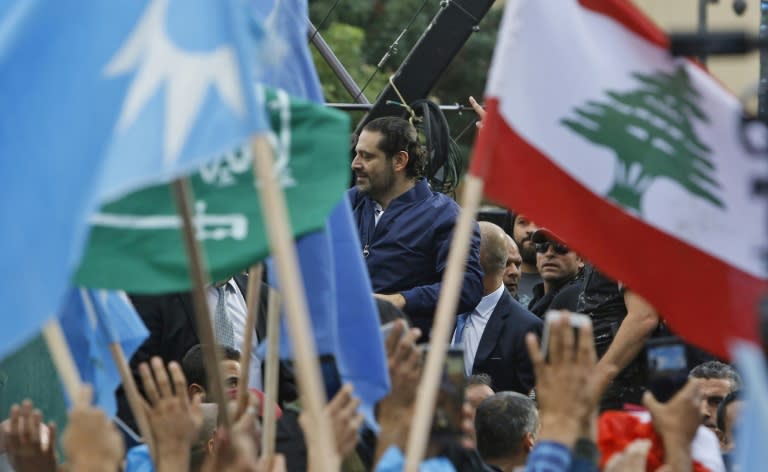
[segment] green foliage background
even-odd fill
[[[324,38],[361,88],[370,80],[364,91],[365,95],[372,103],[386,85],[389,76],[395,72],[441,8],[439,0],[337,0],[309,0],[310,18],[320,31]],[[497,2],[480,23],[479,30],[473,34],[441,77],[430,95],[431,99],[441,104],[467,103],[468,96],[482,97],[502,12],[501,2]],[[327,102],[353,103],[353,99],[341,85],[330,68],[315,50],[311,47]],[[474,113],[446,112],[453,138],[465,130],[459,143],[466,155],[474,138]],[[397,49],[386,62],[380,71],[376,72],[376,65],[385,54],[392,43],[413,19],[413,22],[398,43]],[[360,119],[364,113],[352,113],[353,123]]]

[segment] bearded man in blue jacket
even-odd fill
[[[426,152],[418,142],[416,129],[406,120],[396,117],[383,117],[371,121],[363,128],[355,146],[355,157],[351,166],[354,172],[356,185],[348,191],[361,241],[361,249],[366,261],[375,296],[390,302],[407,313],[424,334],[424,340],[428,340],[459,207],[454,200],[443,194],[432,191],[423,174],[427,161]],[[462,284],[457,314],[472,311],[483,296],[482,271],[479,262],[479,230],[476,224]]]

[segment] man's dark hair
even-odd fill
[[[418,136],[416,128],[407,120],[397,117],[388,116],[378,118],[371,121],[364,126],[363,131],[380,132],[383,136],[378,144],[378,148],[384,152],[388,159],[392,158],[395,154],[401,151],[406,151],[409,157],[407,165],[405,170],[408,177],[419,177],[423,176],[427,163],[427,155],[424,147],[418,141]]]
[[[522,443],[526,433],[535,434],[538,428],[538,416],[534,402],[526,396],[516,392],[503,391],[484,400],[476,409],[475,424],[477,443],[477,449],[484,461],[488,461],[516,456],[522,452]]]
[[[741,390],[736,390],[729,393],[723,400],[718,407],[717,411],[716,418],[717,427],[721,432],[726,433],[726,416],[728,405],[734,402],[742,399]]]
[[[491,376],[485,373],[479,373],[477,374],[473,374],[468,377],[466,385],[468,386],[475,385],[485,385],[493,389],[492,380]]]
[[[197,344],[190,348],[184,356],[181,363],[182,370],[187,380],[187,385],[197,384],[207,391],[208,390],[207,375],[204,360],[203,349],[201,344]],[[241,356],[239,351],[229,347],[220,345],[216,347],[221,351],[222,360],[227,360],[240,361]]]
[[[732,385],[731,390],[732,391],[738,390],[741,386],[741,378],[737,371],[730,365],[717,361],[709,361],[698,365],[691,370],[688,376],[692,378],[711,379],[725,379],[730,380]]]

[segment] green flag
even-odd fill
[[[91,231],[89,243],[74,280],[76,284],[91,287],[121,289],[134,293],[158,293],[188,290],[191,284],[181,230],[181,220],[177,213],[170,186],[164,184],[140,190],[104,206],[91,219]],[[286,194],[294,237],[321,229],[332,209],[343,196],[349,177],[348,144],[349,122],[347,115],[311,102],[290,97],[283,91],[266,90],[273,132],[270,136],[275,152],[275,165],[279,181]],[[193,190],[196,233],[203,247],[212,281],[224,279],[268,255],[269,250],[257,190],[255,186],[250,147],[243,147],[203,167],[189,179]]]

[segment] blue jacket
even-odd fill
[[[427,339],[429,334],[449,251],[453,228],[460,208],[449,196],[431,191],[425,179],[418,179],[414,187],[391,202],[375,226],[374,203],[367,194],[360,193],[355,187],[348,191],[363,250],[367,247],[366,261],[374,292],[385,294],[401,293],[406,301],[405,312],[412,318],[413,324],[421,329]],[[482,271],[479,262],[480,229],[475,225],[471,246],[459,301],[458,313],[471,311],[483,297]]]

